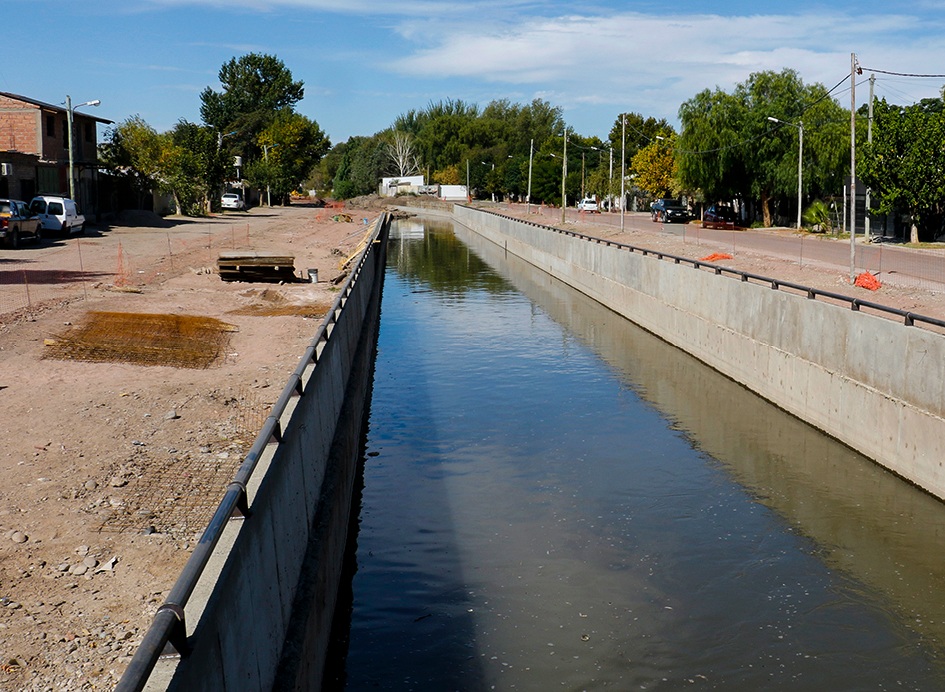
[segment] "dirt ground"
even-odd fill
[[[379,208],[347,208],[350,220],[333,211],[298,204],[271,210],[263,208],[198,221],[137,215],[89,232],[86,237],[43,242],[39,247],[0,251],[0,391],[7,413],[2,424],[0,504],[0,690],[86,690],[112,688],[122,673],[264,419],[338,291],[333,281],[345,277],[344,261],[357,250]],[[111,327],[111,351],[102,361],[69,359],[81,351],[71,341],[100,311],[214,318],[225,324],[209,367],[185,367],[168,359],[167,343],[139,328]],[[727,262],[736,268],[841,292],[852,290],[874,301],[934,316],[945,316],[941,292],[885,286],[876,293],[850,288],[840,271],[817,269],[767,257],[744,255]],[[293,256],[297,282],[275,283],[222,281],[215,267],[221,252]],[[633,230],[624,236],[590,222],[573,224],[575,230],[699,259],[715,250],[648,230]],[[144,335],[146,344],[139,349],[154,365],[132,363],[129,343]],[[318,269],[319,283],[308,282],[308,269]],[[128,362],[115,362],[116,353],[129,356]]]
[[[350,222],[337,211],[295,205],[282,209],[255,209],[194,222],[137,215],[132,224],[89,229],[85,237],[45,241],[38,247],[0,251],[0,306],[15,308],[0,315],[0,393],[7,413],[2,422],[0,505],[0,690],[76,690],[113,688],[179,572],[271,407],[338,292],[332,280],[347,275],[341,264],[356,251],[378,211],[346,209]],[[70,341],[94,312],[112,312],[216,318],[227,325],[209,368],[51,358],[55,345],[67,344],[59,358],[81,350]],[[297,283],[222,282],[214,261],[223,252],[293,256]],[[133,353],[157,363],[168,362],[167,337],[159,344],[160,331]],[[125,343],[140,335],[142,319],[130,330],[112,324],[106,337]],[[63,271],[80,246],[83,271]],[[31,298],[26,307],[14,307],[28,282]],[[308,282],[308,269],[318,269],[319,283]],[[113,343],[105,359],[123,356]],[[171,348],[183,340],[172,334]]]

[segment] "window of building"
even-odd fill
[[[94,138],[95,128],[93,123],[85,123],[85,141],[90,143],[94,143]]]
[[[46,121],[47,131],[47,136],[51,137],[55,137],[55,124],[56,120],[55,115],[47,115]]]

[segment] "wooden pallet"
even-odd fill
[[[295,273],[294,256],[277,256],[261,254],[256,252],[244,252],[242,253],[225,253],[220,255],[217,261],[217,268],[222,281],[271,282],[293,282],[297,280]]]

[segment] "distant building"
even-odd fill
[[[425,180],[423,175],[418,176],[410,176],[390,177],[382,178],[378,191],[379,196],[395,196],[398,194],[419,194],[421,188],[425,187]]]
[[[464,185],[440,185],[439,187],[438,198],[446,201],[468,201],[467,187]]]
[[[0,91],[0,192],[0,196],[28,201],[38,193],[69,195],[68,113],[64,106],[48,104],[25,96]],[[97,124],[113,124],[110,120],[96,117],[73,108],[73,165],[77,203],[86,216],[96,217],[97,212]]]

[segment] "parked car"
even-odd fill
[[[596,198],[592,197],[587,197],[578,202],[577,207],[578,210],[596,213],[599,212],[599,206]]]
[[[689,221],[690,217],[688,209],[679,200],[662,198],[651,203],[651,218],[653,222],[662,222],[666,223],[679,222],[685,223]]]
[[[241,196],[235,193],[226,193],[221,198],[221,205],[223,209],[245,210],[246,206]]]
[[[711,228],[734,229],[738,220],[735,211],[731,207],[723,205],[712,205],[703,212],[702,228]]]
[[[29,206],[31,212],[39,217],[43,230],[52,233],[58,233],[65,235],[80,234],[84,232],[85,217],[79,213],[75,202],[71,199],[66,197],[47,195],[41,195],[33,198]]]
[[[36,215],[32,214],[26,202],[18,200],[0,199],[0,237],[7,246],[14,249],[18,248],[23,240],[30,239],[40,242],[42,235],[42,228],[40,220]]]

